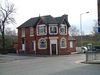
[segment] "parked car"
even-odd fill
[[[86,53],[87,49],[88,51],[87,47],[83,46],[81,48],[83,53]]]

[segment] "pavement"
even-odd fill
[[[39,57],[38,55],[38,57],[34,56],[24,56],[12,55],[8,54],[10,55],[0,55],[0,75],[100,75],[100,64],[90,64],[80,63],[80,62],[85,60],[85,55],[83,54],[75,54],[69,55],[53,56],[43,56]]]

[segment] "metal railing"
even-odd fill
[[[86,64],[88,62],[97,61],[95,60],[100,60],[100,52],[96,51],[97,50],[93,51],[95,50],[90,50],[89,52],[89,49],[86,53]]]

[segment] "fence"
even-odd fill
[[[96,51],[97,50],[93,50],[89,51],[89,49],[86,53],[86,62],[90,62],[99,61],[100,63],[100,52]]]

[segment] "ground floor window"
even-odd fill
[[[25,51],[26,46],[25,42],[25,38],[22,38],[22,50]]]
[[[40,38],[38,43],[39,49],[46,49],[47,45],[46,39],[42,39],[44,38],[41,39]]]
[[[62,48],[66,48],[66,39],[65,38],[61,38],[60,43],[60,47]]]
[[[74,42],[70,41],[70,48],[73,48],[73,43]]]
[[[32,41],[32,50],[34,50],[34,41]]]

